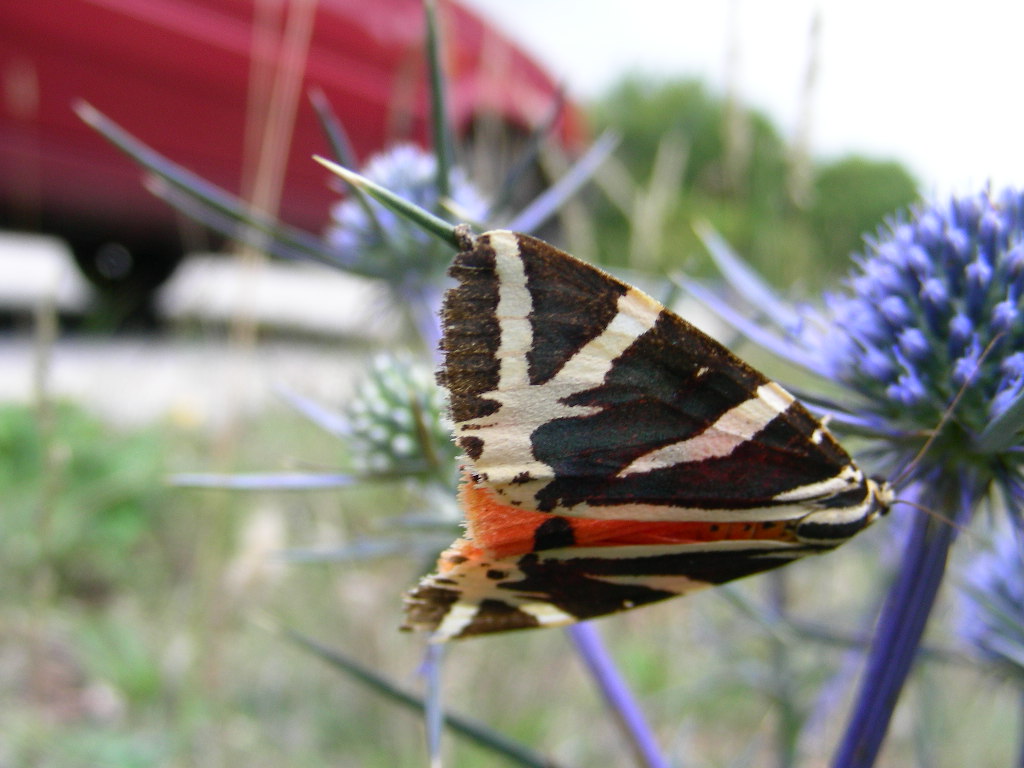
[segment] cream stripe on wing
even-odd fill
[[[821,481],[797,487],[785,492],[780,493],[773,497],[773,501],[786,503],[799,502],[829,497],[851,490],[862,484],[864,480],[863,473],[852,464],[848,464],[834,477]]]
[[[578,621],[577,617],[565,612],[548,602],[526,601],[518,603],[510,600],[519,610],[535,618],[542,627],[559,626],[572,623]]]
[[[600,334],[588,342],[564,364],[550,383],[551,389],[564,389],[567,383],[573,385],[568,394],[575,394],[593,386],[600,385],[616,361],[638,338],[654,327],[663,309],[659,303],[637,289],[631,288],[617,300],[617,314]]]
[[[457,636],[471,624],[479,611],[479,603],[472,603],[459,600],[451,604],[440,623],[431,635],[431,640],[437,642],[444,641]]]
[[[698,435],[660,448],[639,457],[619,472],[618,477],[670,467],[675,465],[728,456],[738,447],[751,439],[766,427],[793,402],[794,398],[772,381],[757,388],[754,397],[730,409]]]
[[[490,242],[495,253],[495,270],[498,277],[498,301],[495,313],[499,323],[500,343],[496,355],[500,363],[499,389],[506,390],[511,388],[528,386],[527,353],[533,346],[533,333],[530,317],[532,310],[532,298],[527,286],[527,279],[517,239],[513,232],[497,231],[490,234]]]

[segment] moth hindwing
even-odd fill
[[[507,231],[492,231],[468,240],[449,270],[459,283],[444,297],[441,384],[448,388],[456,441],[466,456],[460,500],[466,514],[466,534],[441,555],[437,573],[427,577],[408,595],[406,628],[429,629],[437,641],[512,629],[560,625],[620,611],[782,565],[805,555],[830,550],[873,521],[892,502],[889,486],[866,478],[826,429],[789,393],[641,291],[537,239]]]

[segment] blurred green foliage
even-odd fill
[[[866,234],[873,234],[882,219],[905,207],[918,196],[916,183],[905,168],[897,162],[877,161],[857,155],[851,155],[818,166],[815,175],[815,194],[813,204],[807,212],[811,230],[822,252],[834,255],[851,253],[859,250]]]
[[[688,147],[688,161],[684,170],[681,189],[748,199],[755,210],[768,209],[779,204],[782,178],[786,164],[786,149],[774,126],[766,116],[753,110],[732,106],[724,99],[712,95],[701,82],[694,80],[668,81],[661,82],[634,77],[624,80],[594,106],[592,116],[598,128],[613,128],[622,138],[618,157],[639,177],[648,174],[657,156],[659,145],[666,134],[676,132],[685,137]],[[746,174],[740,179],[730,178],[726,125],[730,119],[746,122],[745,137],[750,151]]]
[[[858,250],[864,234],[872,234],[886,216],[895,215],[918,198],[917,183],[899,163],[849,156],[829,163],[814,163],[789,146],[766,115],[712,93],[698,80],[662,81],[632,77],[621,82],[591,109],[595,130],[612,129],[623,138],[616,157],[622,165],[615,179],[606,176],[606,196],[599,200],[594,218],[602,262],[665,271],[683,269],[700,275],[708,263],[691,226],[695,219],[708,219],[739,253],[775,283],[815,288],[847,269],[850,253]],[[683,159],[678,173],[663,173],[668,141],[679,144]],[[632,180],[632,195],[622,195],[623,180]],[[661,200],[661,210],[651,215],[651,200]]]
[[[0,491],[4,512],[4,533],[0,545],[8,586],[25,586],[40,567],[50,569],[57,592],[90,601],[104,599],[114,585],[133,576],[136,550],[154,531],[154,519],[166,490],[162,480],[165,442],[158,429],[122,435],[80,409],[60,404],[43,414],[18,406],[0,406]]]

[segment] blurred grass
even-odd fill
[[[179,490],[163,486],[164,472],[205,466],[221,447],[220,438],[161,425],[129,433],[111,429],[70,405],[56,409],[52,446],[64,458],[44,477],[32,410],[8,405],[0,410],[4,468],[0,481],[5,526],[0,548],[4,584],[0,604],[0,764],[21,767],[277,766],[294,765],[389,766],[423,764],[422,726],[417,717],[384,701],[258,625],[261,613],[347,653],[414,689],[421,639],[397,633],[402,595],[426,564],[399,557],[364,563],[284,566],[273,557],[278,548],[337,544],[380,525],[380,508],[394,509],[394,485],[301,494]],[[769,765],[775,706],[770,696],[771,646],[765,628],[719,589],[604,621],[600,626],[672,754],[695,764],[729,764],[746,754],[752,766]],[[453,709],[472,715],[569,765],[626,765],[630,759],[563,634],[548,630],[455,644],[446,667],[446,698]],[[1007,764],[1014,750],[1015,695],[973,667],[929,664],[924,687],[914,684],[882,765],[909,766],[921,701],[928,702],[927,737],[935,744],[936,766]],[[786,571],[793,613],[836,631],[856,632],[872,606],[892,520],[881,523],[835,554],[793,566]],[[233,464],[239,470],[263,469],[297,461],[330,464],[341,460],[339,444],[284,409],[240,426]],[[813,696],[844,663],[844,650],[784,634],[796,700],[802,711],[820,716],[819,738],[800,742],[822,759],[835,741],[853,678],[826,701]],[[41,540],[33,518],[46,481],[60,487],[48,542]],[[480,749],[452,742],[450,766],[508,765]],[[758,578],[734,587],[740,599],[762,604],[768,580]],[[941,620],[941,615],[932,642],[949,642]],[[49,587],[42,601],[32,588],[41,578]]]
[[[708,261],[691,226],[698,219],[708,220],[742,256],[786,294],[803,297],[847,271],[851,254],[861,249],[864,234],[872,235],[885,218],[903,211],[918,198],[917,181],[900,162],[851,155],[835,158],[808,158],[784,140],[783,133],[765,114],[715,93],[700,81],[632,76],[623,79],[590,108],[596,130],[610,130],[622,137],[615,165],[608,165],[598,177],[603,194],[592,200],[593,258],[610,265],[625,265],[662,273],[681,269],[700,276],[709,276]]]

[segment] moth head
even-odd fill
[[[895,491],[892,485],[887,481],[879,477],[872,477],[867,479],[867,485],[870,492],[875,503],[875,517],[887,515],[891,507],[895,502]],[[872,517],[872,521],[876,518]]]
[[[827,546],[838,546],[875,521],[878,517],[887,513],[894,500],[894,493],[890,483],[872,478],[864,478],[858,492],[843,492],[821,502],[821,508],[802,517],[796,525],[795,533],[798,539],[806,543]]]

